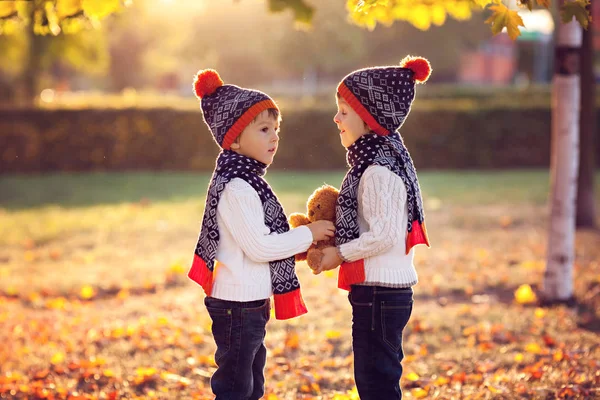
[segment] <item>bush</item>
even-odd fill
[[[102,109],[60,110],[21,109],[17,110],[0,110],[0,169],[1,173],[108,170],[182,170],[209,171],[213,169],[218,149],[202,119],[201,112],[169,109]],[[418,169],[545,167],[549,165],[550,139],[550,109],[512,109],[461,110],[437,110],[413,109],[401,131]],[[296,111],[284,110],[280,148],[273,169],[339,169],[345,167],[345,151],[340,144],[337,130],[332,120],[334,109],[300,109]]]

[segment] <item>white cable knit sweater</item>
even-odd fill
[[[408,217],[407,208],[407,191],[401,178],[385,167],[372,165],[368,167],[361,178],[358,189],[358,219],[360,236],[356,239],[339,246],[340,254],[348,261],[364,260],[366,280],[362,285],[394,287],[409,287],[415,285],[418,280],[417,273],[413,264],[414,248],[406,255],[406,241]]]
[[[246,182],[238,177],[228,183],[222,193],[217,209],[217,219],[220,238],[216,256],[217,261],[212,292],[212,297],[233,301],[251,301],[269,298],[272,294],[269,262],[290,257],[307,250],[313,240],[312,233],[308,227],[302,226],[282,234],[270,234],[270,229],[265,225],[263,207],[257,192]]]

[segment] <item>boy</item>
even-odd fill
[[[341,264],[338,281],[338,287],[350,291],[349,298],[353,312],[352,326],[355,381],[361,399],[400,399],[402,395],[399,384],[402,373],[402,333],[412,313],[413,299],[412,288],[418,281],[413,261],[413,245],[422,244],[429,246],[418,179],[410,156],[398,132],[410,110],[414,95],[415,83],[424,83],[432,71],[427,60],[416,57],[405,57],[400,66],[376,67],[355,71],[344,78],[338,87],[336,101],[339,108],[334,120],[340,131],[342,145],[347,149],[347,160],[351,168],[343,181],[336,209],[336,247],[325,248],[321,264],[316,273],[335,268]]]
[[[195,92],[201,103],[204,119],[216,141],[222,147],[208,191],[202,226],[192,265],[188,275],[192,280],[201,285],[206,293],[205,304],[213,322],[212,331],[217,347],[215,358],[218,367],[211,380],[211,387],[217,399],[260,399],[264,393],[264,367],[266,362],[265,327],[270,315],[270,296],[274,295],[276,319],[294,318],[307,312],[300,291],[300,287],[295,271],[294,255],[307,249],[313,241],[323,240],[334,235],[334,223],[323,221],[290,230],[284,210],[270,187],[262,177],[273,160],[278,146],[280,117],[278,107],[272,99],[262,92],[224,84],[215,70],[203,70],[197,74],[194,84]]]

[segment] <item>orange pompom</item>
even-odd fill
[[[194,80],[194,89],[196,96],[200,99],[215,92],[216,89],[224,84],[216,70],[210,69],[200,70],[197,74]]]
[[[428,60],[422,57],[407,56],[401,61],[400,66],[404,68],[408,68],[414,72],[414,78],[416,82],[421,83],[426,82],[431,74],[432,69],[430,64]]]

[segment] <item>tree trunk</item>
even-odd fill
[[[30,4],[30,21],[32,21],[28,27],[26,28],[28,37],[27,46],[27,62],[21,77],[22,91],[22,102],[28,106],[32,106],[38,93],[39,87],[39,76],[41,72],[41,63],[42,53],[44,49],[43,37],[35,34],[33,24],[34,18],[35,4]]]
[[[580,146],[581,150],[578,180],[576,222],[576,227],[589,228],[596,228],[596,223],[595,203],[594,192],[595,154],[596,115],[595,110],[595,87],[594,64],[594,49],[593,45],[594,35],[593,23],[590,23],[588,29],[583,32],[581,59],[581,100],[580,123]]]
[[[579,68],[582,33],[582,29],[577,22],[573,21],[567,24],[559,24],[556,42],[555,66],[552,95],[552,123],[550,223],[546,269],[544,277],[542,298],[546,303],[569,301],[573,295],[573,277],[575,222],[575,210],[579,153],[579,129],[580,75]]]

